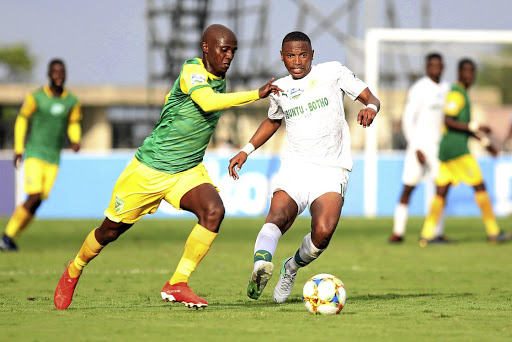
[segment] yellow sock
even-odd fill
[[[31,221],[34,215],[27,210],[23,205],[19,205],[15,210],[12,215],[6,227],[5,234],[12,239],[16,240],[22,232],[27,226]]]
[[[476,191],[475,194],[475,201],[480,208],[485,226],[487,235],[490,236],[498,235],[500,233],[500,229],[496,221],[493,211],[492,204],[488,195],[487,191]]]
[[[441,215],[444,208],[445,202],[444,198],[440,196],[436,195],[433,200],[430,209],[430,211],[425,220],[423,228],[421,232],[421,238],[429,240],[433,239],[435,236],[435,231],[436,225]]]
[[[93,259],[100,253],[104,246],[99,244],[95,237],[95,228],[88,234],[80,250],[74,260],[69,266],[68,270],[69,274],[72,278],[77,278],[81,274],[84,267]]]
[[[172,285],[181,282],[187,282],[191,274],[205,255],[206,255],[210,247],[218,234],[210,231],[198,224],[196,224],[186,241],[184,253],[174,273],[169,282]]]

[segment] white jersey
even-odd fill
[[[304,77],[300,79],[293,79],[290,75],[275,81],[276,85],[285,91],[278,96],[270,93],[270,106],[268,114],[269,119],[286,119],[287,145],[282,157],[283,160],[294,160],[329,166],[341,167],[351,171],[353,164],[350,147],[350,135],[343,105],[344,93],[354,101],[363,90],[367,88],[364,82],[359,79],[347,68],[338,62],[328,62],[312,66],[311,71]]]
[[[407,149],[420,150],[426,153],[432,153],[436,154],[441,137],[441,132],[444,114],[442,110],[446,96],[450,88],[449,82],[444,82],[436,83],[426,76],[424,76],[413,84],[408,93],[407,102],[403,116],[402,123],[402,129],[408,144]]]

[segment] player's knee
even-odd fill
[[[31,214],[35,214],[35,213],[40,206],[42,202],[41,196],[39,195],[30,195],[26,202],[25,203],[25,207]]]
[[[202,214],[204,221],[208,222],[209,225],[216,226],[220,226],[220,224],[224,218],[225,214],[225,209],[223,204],[212,204],[205,209]]]
[[[312,232],[312,239],[315,245],[319,248],[326,248],[328,245],[335,230],[335,225],[331,224],[316,224]]]

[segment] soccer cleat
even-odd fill
[[[297,272],[293,273],[285,267],[286,263],[291,260],[291,256],[283,261],[278,282],[274,290],[273,294],[273,298],[276,303],[283,303],[288,299],[291,294]]]
[[[189,288],[187,283],[183,282],[177,283],[172,285],[167,281],[161,291],[162,299],[169,302],[179,302],[184,303],[186,307],[199,309],[198,308],[204,307],[202,308],[209,306],[206,300],[198,296]]]
[[[270,262],[264,261],[257,269],[252,272],[250,280],[247,289],[247,295],[249,298],[257,300],[263,291],[268,281],[271,277],[273,273],[274,265]]]
[[[74,260],[74,259],[70,261],[57,285],[54,296],[54,304],[56,308],[60,310],[64,310],[68,308],[72,301],[72,298],[78,281],[80,277],[74,278],[70,277],[69,272],[69,266]]]
[[[427,245],[436,244],[447,244],[452,243],[455,241],[446,238],[443,236],[438,236],[431,239],[420,238],[419,243],[420,247],[426,247]]]
[[[500,232],[500,233],[496,235],[492,236],[488,236],[488,239],[489,243],[493,244],[506,242],[512,240],[512,233],[508,233],[501,231]]]
[[[447,238],[445,235],[441,235],[434,238],[434,243],[443,244],[449,244],[454,243],[457,241]]]
[[[398,235],[394,234],[393,233],[389,239],[389,242],[392,243],[402,243],[404,240],[403,236]]]
[[[4,234],[0,240],[0,250],[5,251],[17,251],[18,249],[17,245],[14,242],[11,238]]]

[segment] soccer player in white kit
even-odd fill
[[[251,152],[265,143],[280,127],[283,119],[286,121],[287,147],[282,157],[277,186],[274,190],[269,211],[264,224],[257,237],[254,250],[254,267],[247,290],[247,295],[253,299],[258,299],[272,274],[274,266],[271,261],[276,249],[279,238],[290,228],[296,218],[308,205],[311,215],[311,232],[304,237],[302,244],[294,256],[285,259],[282,264],[279,280],[274,290],[274,302],[282,303],[290,296],[298,269],[311,263],[326,249],[339,221],[348,182],[348,174],[353,164],[350,147],[350,135],[342,101],[346,93],[352,100],[358,100],[367,106],[358,113],[358,123],[367,128],[372,123],[381,104],[364,83],[338,61],[312,65],[314,53],[309,37],[301,32],[292,32],[283,37],[281,58],[290,75],[275,81],[275,85],[284,90],[277,96],[271,96],[268,118],[262,122],[246,147],[230,160],[229,173],[235,179],[239,179],[237,174]]]
[[[402,127],[407,143],[402,180],[404,186],[397,206],[394,213],[393,233],[389,240],[392,244],[403,242],[407,223],[409,201],[412,192],[420,181],[429,173],[433,182],[439,166],[438,157],[438,151],[444,114],[442,110],[446,95],[450,88],[450,84],[441,80],[443,69],[443,63],[442,56],[437,53],[432,53],[426,56],[426,75],[415,82],[408,92],[407,102],[402,119]],[[435,243],[449,242],[443,237],[444,219],[440,219],[437,224]]]

